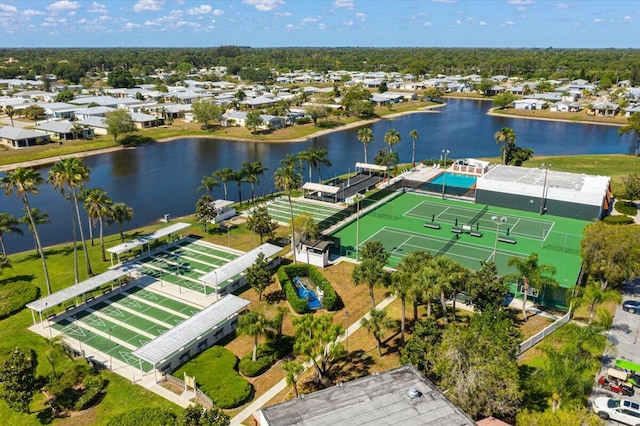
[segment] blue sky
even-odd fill
[[[315,47],[356,46],[379,47],[475,47],[640,48],[640,1],[580,0],[263,0],[64,0],[54,1],[32,0],[0,0],[0,47],[201,47],[227,45],[262,47],[308,46]]]

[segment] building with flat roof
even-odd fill
[[[256,414],[260,426],[287,426],[298,425],[313,426],[364,425],[381,426],[385,425],[442,426],[452,426],[475,425],[474,421],[456,406],[412,365],[406,365],[388,371],[353,380],[307,395],[259,410]]]
[[[590,221],[605,216],[609,213],[611,197],[610,177],[571,173],[556,171],[548,167],[536,168],[497,165],[476,180],[476,203],[542,213]]]

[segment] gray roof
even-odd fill
[[[53,121],[47,122],[42,123],[35,127],[35,129],[40,130],[53,132],[60,133],[70,133],[73,127],[73,123],[66,121]]]
[[[50,136],[45,133],[26,129],[13,127],[9,126],[0,127],[0,139],[17,140],[29,139],[34,138],[47,138]]]
[[[131,264],[124,264],[120,266],[95,276],[38,300],[28,303],[26,306],[31,309],[41,312],[48,308],[54,307],[66,301],[82,295],[103,285],[114,281],[117,279],[130,273],[139,267]]]
[[[79,124],[89,126],[95,128],[105,128],[107,127],[105,118],[103,117],[94,116],[90,116],[78,122]]]
[[[106,249],[107,252],[117,254],[123,253],[163,237],[182,230],[191,226],[189,223],[178,222],[173,224],[153,232],[154,233],[147,234],[125,243]]]
[[[143,360],[155,365],[165,360],[201,336],[218,327],[236,314],[244,309],[250,302],[237,296],[229,294],[195,315],[167,331],[136,350],[132,353]]]
[[[270,258],[280,252],[282,248],[273,244],[265,243],[260,246],[250,251],[217,269],[202,276],[199,280],[208,284],[216,286],[220,283],[223,283],[239,274],[241,274],[253,264],[257,258],[259,253],[264,253],[265,258]]]
[[[261,414],[268,426],[281,426],[302,425],[309,426],[370,425],[454,426],[475,425],[474,421],[445,397],[443,393],[411,365],[405,365],[391,370],[350,381],[289,401],[261,409]],[[412,398],[408,393],[412,387],[419,392],[419,396]]]

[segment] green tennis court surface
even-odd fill
[[[413,193],[405,193],[361,216],[359,221],[355,221],[331,235],[340,239],[340,254],[355,258],[356,234],[359,233],[359,245],[368,240],[380,241],[391,254],[390,266],[395,266],[403,257],[416,250],[423,250],[431,253],[448,256],[474,270],[479,268],[481,260],[491,260],[496,245],[496,264],[501,275],[518,272],[507,266],[508,259],[515,256],[525,258],[533,252],[538,253],[541,262],[555,265],[557,269],[556,277],[562,289],[547,291],[543,298],[554,299],[548,303],[564,306],[564,291],[575,284],[580,268],[580,243],[583,228],[590,222],[554,216],[541,216],[533,213],[437,198]],[[515,239],[515,244],[496,242],[496,237]],[[440,229],[426,228],[426,224],[440,225]],[[462,231],[455,235],[451,228],[458,228]],[[482,236],[471,236],[470,231]],[[491,220],[494,215],[498,220]]]

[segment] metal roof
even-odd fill
[[[366,163],[356,162],[355,166],[357,170],[359,168],[366,170],[382,171],[386,171],[388,168],[387,166],[383,166],[379,165]]]
[[[319,191],[325,193],[334,195],[339,192],[341,188],[337,186],[327,185],[309,182],[306,182],[302,188],[309,191]]]
[[[116,268],[112,269],[69,287],[38,300],[28,303],[26,306],[31,309],[41,312],[49,308],[59,305],[65,301],[82,295],[103,285],[116,280],[121,277],[130,273],[139,267],[132,264],[123,264]]]
[[[181,350],[201,336],[223,323],[237,313],[244,309],[250,302],[237,296],[229,294],[192,317],[165,332],[146,344],[134,351],[133,354],[143,360],[155,365],[167,359],[172,355]]]
[[[106,249],[107,252],[115,254],[120,254],[131,250],[142,245],[179,231],[191,226],[189,223],[178,222],[158,230],[152,233],[141,236],[131,241]]]
[[[259,253],[264,253],[265,258],[270,258],[280,252],[282,248],[273,244],[265,243],[260,246],[250,251],[217,269],[204,275],[200,279],[200,281],[216,286],[243,272],[251,266],[257,258]]]

